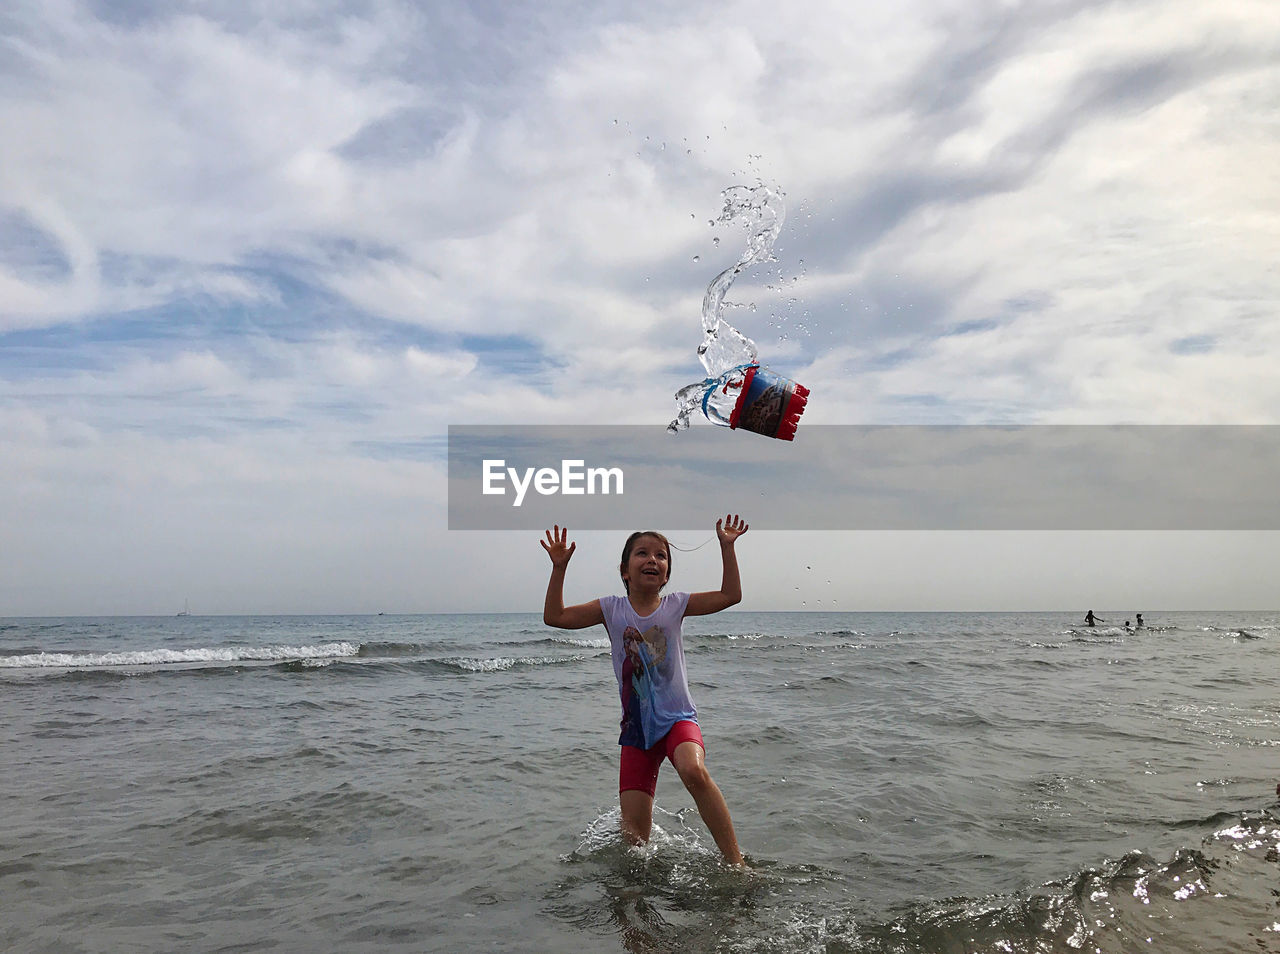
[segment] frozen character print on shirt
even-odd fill
[[[623,715],[621,726],[624,738],[637,740],[624,743],[644,748],[644,712],[654,709],[657,668],[667,656],[667,636],[660,627],[654,626],[641,633],[633,626],[628,626],[623,635],[625,658],[623,664]]]

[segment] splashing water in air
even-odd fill
[[[721,314],[727,292],[739,274],[746,268],[771,260],[773,246],[781,230],[785,216],[782,191],[763,184],[753,186],[733,186],[723,191],[724,207],[716,222],[742,221],[750,232],[746,248],[736,263],[718,274],[708,286],[702,305],[703,339],[696,352],[708,376],[705,380],[688,385],[676,393],[677,415],[667,428],[672,433],[689,428],[690,415],[700,406],[712,421],[728,424],[728,409],[732,408],[748,367],[756,364],[758,355],[755,343],[725,321]]]

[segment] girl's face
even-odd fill
[[[657,538],[646,535],[635,540],[627,562],[622,569],[623,580],[631,587],[639,586],[656,590],[667,583],[669,576],[668,554],[666,546]]]

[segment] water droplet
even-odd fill
[[[720,236],[713,236],[713,245],[718,247],[720,243]]]
[[[811,571],[812,570],[812,566],[807,564],[806,569]]]
[[[692,261],[696,263],[700,261],[700,255],[694,255]]]

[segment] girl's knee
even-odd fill
[[[703,762],[700,761],[678,768],[678,773],[684,785],[690,792],[694,792],[705,789],[714,784],[708,771]]]

